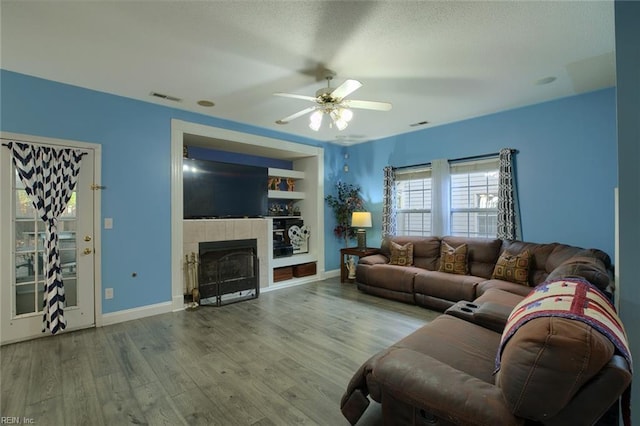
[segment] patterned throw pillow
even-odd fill
[[[391,253],[390,264],[394,265],[405,266],[411,266],[413,263],[413,243],[407,243],[403,245],[398,244],[390,240],[390,249]]]
[[[519,254],[515,255],[509,253],[505,251],[501,254],[497,262],[492,275],[492,279],[499,279],[523,285],[529,285],[529,269],[531,262],[531,256],[529,250],[525,250]]]
[[[439,272],[442,272],[454,274],[467,275],[468,273],[467,257],[468,249],[467,244],[463,244],[455,248],[454,248],[443,241],[441,245],[440,262]]]

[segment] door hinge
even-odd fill
[[[94,184],[93,183],[90,187],[91,190],[99,190],[106,189],[106,186],[102,186]]]

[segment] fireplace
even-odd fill
[[[211,241],[199,243],[199,263],[198,284],[201,304],[211,304],[219,306],[230,303],[259,297],[259,274],[256,239],[245,239],[246,240]]]

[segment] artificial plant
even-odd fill
[[[326,202],[333,210],[336,223],[334,230],[334,236],[344,239],[345,247],[347,247],[349,240],[355,238],[356,234],[356,230],[350,225],[353,211],[363,211],[364,202],[360,194],[361,189],[359,185],[352,184],[339,181],[336,184],[336,191],[337,195],[330,194],[325,197]]]

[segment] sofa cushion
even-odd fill
[[[476,297],[479,298],[483,296],[487,291],[494,289],[513,294],[517,296],[520,300],[528,295],[533,290],[531,287],[525,286],[502,280],[490,279],[492,280],[487,280],[480,283],[476,286]]]
[[[390,243],[390,265],[411,266],[413,263],[413,243],[409,242],[403,245],[398,244],[392,241]]]
[[[608,339],[587,324],[571,319],[555,317],[540,317],[532,320],[523,325],[511,338],[503,349],[500,369],[496,377],[496,384],[501,388],[505,400],[514,415],[542,422],[555,415],[568,404],[581,387],[600,371],[614,354],[614,346]]]
[[[591,251],[584,250],[572,257],[561,264],[551,272],[547,278],[550,281],[564,278],[579,277],[584,278],[592,284],[603,290],[607,290],[610,284],[610,277],[607,272],[605,264],[601,258],[594,256]]]
[[[427,295],[455,302],[463,300],[471,301],[475,299],[476,290],[475,289],[476,285],[484,280],[484,278],[467,275],[462,276],[457,274],[453,274],[436,271],[423,271],[415,275],[414,282],[414,292],[417,294]]]
[[[391,254],[391,241],[401,245],[409,243],[413,243],[413,265],[417,267],[429,270],[437,270],[437,264],[440,254],[440,238],[436,237],[400,236],[384,238],[381,245],[381,253],[389,258]]]
[[[385,264],[383,265],[377,264],[375,265],[359,265],[355,275],[358,282],[365,283],[370,286],[379,288],[383,288],[395,291],[413,294],[414,286],[414,275],[424,270],[410,266],[402,266]]]
[[[462,244],[454,248],[445,242],[442,241],[440,257],[440,266],[438,271],[453,274],[465,275],[468,274],[467,255],[467,244]]]
[[[513,254],[505,251],[501,254],[497,262],[492,275],[492,279],[499,279],[527,286],[529,285],[529,268],[531,260],[530,251],[526,250],[517,254]]]
[[[492,375],[495,358],[495,351],[499,343],[500,334],[483,327],[449,315],[440,315],[429,323],[415,331],[392,346],[394,348],[406,348],[416,352],[430,356],[459,370],[489,383],[493,383],[494,379]]]
[[[511,292],[500,289],[501,288],[490,287],[480,296],[472,301],[476,304],[489,303],[493,303],[505,306],[508,306],[512,308],[522,301],[525,296],[516,294]],[[518,286],[521,288],[523,286]]]
[[[543,244],[506,240],[502,242],[501,252],[506,251],[510,253],[520,253],[528,250],[531,256],[529,270],[529,281],[532,288],[546,280],[549,273],[553,269],[547,269],[547,263],[553,251],[558,245],[557,243]],[[562,261],[566,260],[563,256]]]
[[[502,240],[498,239],[446,236],[441,239],[452,247],[456,247],[462,244],[467,244],[468,250],[467,257],[468,273],[471,275],[488,279],[491,277],[497,260],[501,252]]]

